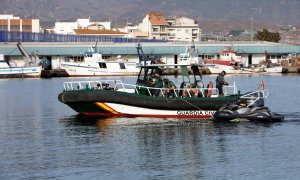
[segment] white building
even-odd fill
[[[54,33],[59,34],[75,34],[74,29],[88,29],[97,30],[102,29],[111,30],[111,22],[107,21],[101,22],[91,22],[90,19],[77,19],[77,21],[73,22],[55,22],[55,26],[53,30]]]
[[[158,39],[167,40],[167,35],[168,33],[166,27],[167,29],[168,24],[163,14],[162,13],[154,12],[148,12],[150,13],[146,13],[142,23],[139,26],[141,31],[143,32],[147,32],[149,33],[148,38],[151,39]]]
[[[182,18],[173,18],[167,19],[167,21],[169,25],[167,29],[168,33],[168,40],[185,41],[187,41],[192,42],[190,41],[199,42],[200,40],[201,34],[201,30],[199,27],[199,26],[196,21],[185,17],[180,17]]]
[[[144,38],[149,39],[173,40],[180,41],[190,41],[199,42],[201,38],[201,30],[199,27],[198,23],[194,20],[185,17],[177,18],[165,18],[162,13],[154,12],[147,12],[142,22],[136,26],[129,24],[120,30],[129,34],[128,37]]]
[[[16,17],[12,15],[8,15],[7,14],[3,15],[0,15],[0,30],[3,31],[13,31],[28,32],[32,32],[36,33],[40,32],[40,26],[39,19],[21,19],[20,17]]]

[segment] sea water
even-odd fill
[[[63,89],[63,82],[70,81],[109,79],[121,79],[117,77],[107,78],[64,78],[42,79],[0,79],[0,179],[300,179],[300,100],[299,96],[300,82],[300,75],[255,75],[231,76],[227,75],[225,79],[232,85],[234,81],[242,93],[257,89],[262,79],[270,94],[266,104],[272,111],[283,114],[286,120],[279,123],[257,123],[249,122],[227,123],[218,123],[205,120],[188,120],[149,118],[104,118],[77,116],[73,110],[58,101],[57,96]],[[135,83],[135,77],[122,77],[121,80],[128,83]],[[204,76],[204,84],[215,80],[215,75]],[[180,78],[169,77],[176,83],[180,84]]]

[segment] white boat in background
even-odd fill
[[[186,65],[197,64],[202,64],[202,58],[198,57],[196,52],[197,50],[195,49],[195,45],[193,44],[189,49],[187,46],[185,53],[181,53],[179,56],[179,60],[178,64]]]
[[[249,74],[253,73],[250,71],[246,71],[243,69],[235,69],[233,66],[221,65],[214,64],[214,65],[207,66],[207,67],[212,74],[219,74],[223,71],[227,72],[225,73],[228,74]]]
[[[283,71],[283,67],[281,66],[275,66],[271,67],[265,67],[264,70],[266,73],[282,73]]]
[[[25,77],[31,78],[35,78],[40,77],[41,73],[41,68],[40,66],[28,67],[10,67],[6,61],[2,60],[0,60],[0,78],[27,78]],[[0,59],[1,58],[2,55],[0,55]]]
[[[263,66],[248,68],[243,68],[244,71],[246,71],[254,73],[281,73],[283,72],[283,68],[282,66],[278,66],[266,67],[265,65],[261,65]]]
[[[130,62],[123,59],[122,60],[119,56],[117,59],[110,60],[104,59],[102,58],[102,54],[91,48],[89,51],[80,53],[81,57],[76,59],[68,58],[63,62],[60,63],[60,67],[66,71],[69,75],[70,76],[101,76],[128,75],[135,75],[139,73],[139,68],[137,68],[138,63],[135,61]]]
[[[25,66],[20,67],[16,66],[12,66],[10,62],[5,60],[4,55],[2,54],[0,54],[0,78],[38,78],[42,75],[41,74],[42,67],[37,65],[36,64],[29,56],[23,47],[22,47],[21,43],[18,43],[17,46],[24,58],[25,64]]]

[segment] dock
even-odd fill
[[[41,74],[41,78],[45,78],[60,77],[69,77],[69,75],[65,70],[61,69],[56,69],[58,70],[42,70]]]

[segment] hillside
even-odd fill
[[[25,18],[40,18],[43,26],[52,26],[54,21],[59,21],[74,20],[78,18],[86,18],[91,17],[93,21],[104,20],[112,20],[114,24],[127,22],[127,18],[129,22],[139,22],[143,18],[143,14],[148,11],[158,11],[163,12],[168,16],[186,16],[199,21],[200,25],[207,23],[203,28],[205,30],[214,30],[210,24],[225,22],[220,28],[226,28],[226,26],[235,26],[232,28],[250,28],[250,18],[252,15],[255,21],[255,25],[260,26],[272,26],[294,24],[300,24],[300,0],[251,0],[247,1],[241,0],[211,0],[207,1],[191,0],[151,0],[153,1],[145,0],[86,0],[84,1],[78,0],[0,0],[0,12],[11,14]]]

